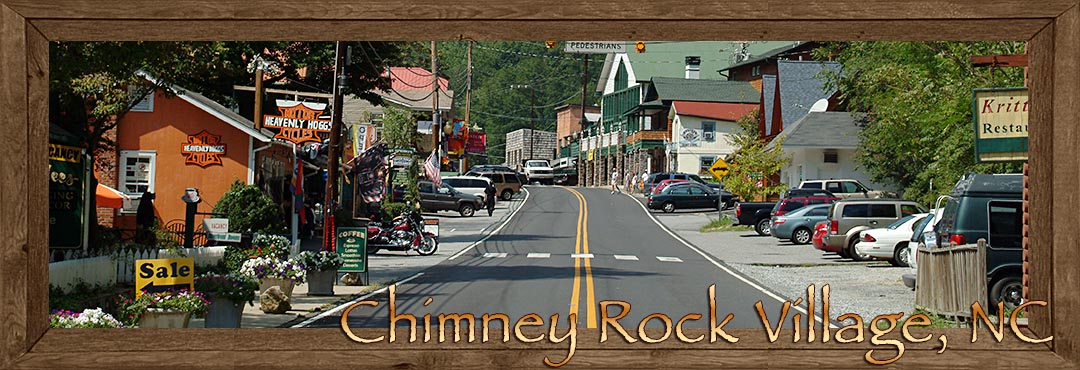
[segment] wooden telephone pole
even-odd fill
[[[346,76],[344,72],[344,67],[346,62],[345,57],[344,43],[338,41],[335,45],[335,84],[333,90],[332,120],[328,153],[328,169],[323,212],[324,228],[324,241],[332,241],[333,228],[326,223],[333,221],[332,215],[335,207],[338,175],[338,165],[340,153],[339,149],[342,123],[342,109],[344,90],[346,86]],[[332,250],[333,245],[323,245],[323,250]]]
[[[433,80],[432,85],[432,132],[434,147],[436,153],[436,159],[441,171],[441,161],[440,142],[442,129],[439,123],[439,87],[436,42],[432,39],[431,44],[431,50],[432,76]]]

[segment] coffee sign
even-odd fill
[[[277,100],[277,104],[281,115],[264,115],[263,127],[278,130],[276,137],[298,144],[308,142],[322,142],[321,134],[330,134],[331,121],[319,119],[326,104],[305,102]]]
[[[1028,119],[1030,104],[1027,88],[997,88],[993,89],[975,89],[973,95],[973,117],[975,133],[975,149],[977,162],[996,162],[1023,161],[1027,160],[1028,142]]]
[[[182,144],[182,148],[181,153],[184,155],[186,164],[192,164],[204,167],[211,165],[222,165],[221,156],[226,155],[226,145],[221,143],[221,139],[220,135],[214,135],[204,130],[198,134],[189,136],[186,143]]]

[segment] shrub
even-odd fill
[[[383,202],[381,206],[383,217],[387,219],[390,219],[400,214],[408,209],[408,204],[401,202]]]
[[[306,271],[303,265],[293,260],[280,260],[273,258],[259,257],[245,261],[240,270],[240,274],[257,279],[270,278],[275,278],[293,281],[296,284],[303,284],[306,280]]]
[[[196,277],[194,283],[196,291],[206,294],[214,298],[225,298],[235,302],[247,302],[252,305],[259,287],[259,282],[253,278],[244,275],[236,274],[222,274],[208,273]]]
[[[133,299],[123,296],[118,297],[118,304],[122,322],[127,326],[133,326],[137,325],[143,314],[149,308],[171,309],[189,312],[196,317],[201,317],[205,315],[210,304],[203,293],[184,290],[177,291],[155,292],[145,292],[137,298]]]
[[[80,313],[67,310],[53,310],[50,316],[50,328],[119,328],[125,326],[111,315],[98,308],[87,309]]]
[[[344,261],[337,252],[323,251],[315,252],[309,251],[305,251],[298,254],[295,258],[307,271],[326,271],[337,270],[343,266]]]
[[[255,185],[245,185],[237,180],[217,203],[214,208],[214,212],[226,214],[229,221],[230,229],[242,232],[246,231],[270,234],[286,232],[284,220],[280,213],[279,207]]]

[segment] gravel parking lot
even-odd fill
[[[698,228],[719,217],[714,211],[706,213],[701,212],[653,213],[656,217],[670,229],[689,242],[721,260],[734,269],[791,301],[805,296],[808,285],[815,284],[818,288],[827,283],[830,287],[830,316],[834,318],[845,313],[857,313],[867,321],[875,315],[902,312],[910,315],[914,309],[914,292],[902,284],[901,276],[912,271],[907,268],[893,267],[884,261],[868,262],[855,262],[839,258],[836,254],[822,252],[809,245],[797,245],[768,236],[759,236],[753,231],[700,233]]]

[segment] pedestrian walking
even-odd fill
[[[486,206],[488,213],[489,217],[492,216],[495,205],[496,189],[493,184],[489,182],[487,187],[485,189],[485,198]]]
[[[636,191],[637,186],[638,178],[637,176],[630,176],[630,183],[628,188],[628,192],[632,194]]]
[[[621,189],[619,187],[619,174],[617,170],[613,170],[611,176],[611,188],[612,186],[611,194],[615,194],[617,192],[621,193]]]
[[[648,176],[647,172],[643,172],[641,175],[641,185],[640,183],[642,193],[645,194],[645,184],[648,178]]]

